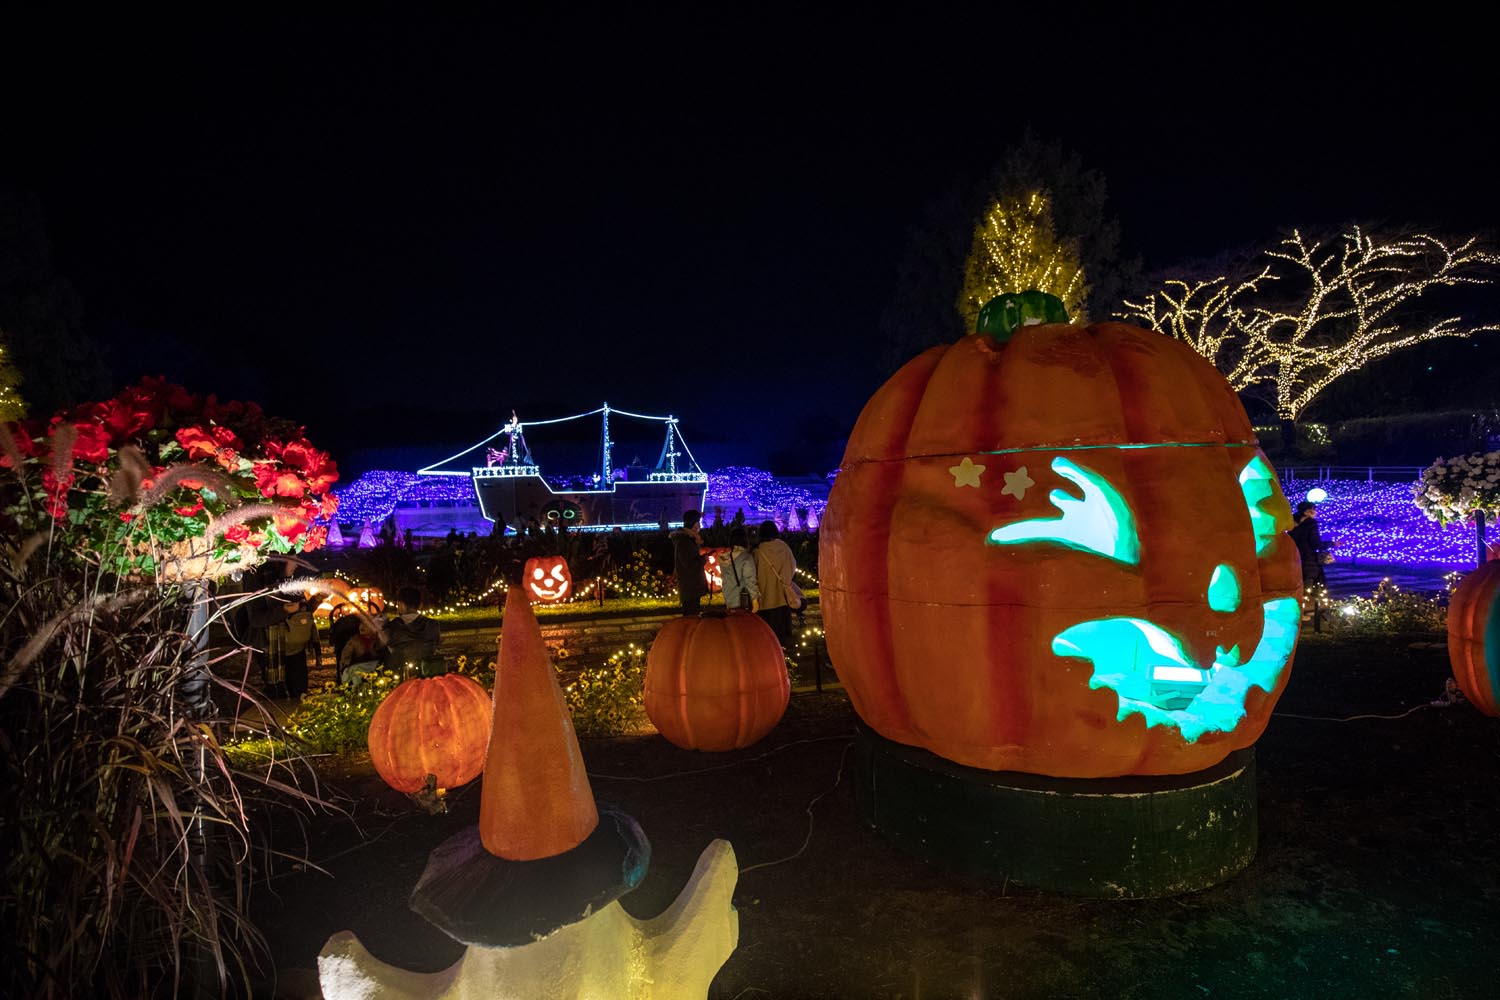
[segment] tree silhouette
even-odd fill
[[[897,271],[895,292],[881,318],[882,366],[887,374],[920,351],[938,343],[951,343],[973,328],[965,326],[956,305],[963,290],[966,263],[973,248],[976,229],[992,204],[1025,198],[1037,191],[1049,196],[1054,240],[1076,249],[1078,263],[1087,278],[1088,292],[1081,316],[1105,317],[1117,311],[1125,289],[1133,286],[1141,269],[1138,258],[1122,258],[1120,225],[1108,210],[1106,181],[1099,171],[1087,169],[1079,156],[1028,131],[1008,149],[998,164],[981,180],[957,178],[931,199],[912,227]]]
[[[9,341],[11,360],[23,378],[31,412],[42,416],[84,400],[108,394],[109,378],[99,347],[82,332],[82,302],[68,280],[54,273],[41,205],[36,196],[0,190],[0,329]]]

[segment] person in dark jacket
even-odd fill
[[[442,672],[442,663],[436,660],[436,653],[441,634],[439,623],[419,613],[420,592],[415,586],[401,587],[397,594],[398,613],[380,631],[379,640],[384,650],[384,658],[387,668],[404,675],[408,671],[416,671],[425,676]]]
[[[702,515],[700,511],[691,509],[684,512],[683,527],[672,532],[670,536],[673,545],[674,563],[683,616],[696,616],[699,612],[699,605],[708,590],[704,569],[706,560],[701,551],[702,543],[699,527]]]
[[[1297,505],[1294,526],[1288,533],[1296,545],[1301,560],[1304,588],[1309,589],[1315,584],[1324,584],[1324,548],[1319,529],[1316,504],[1310,501],[1303,501]]]

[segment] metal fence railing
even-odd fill
[[[1277,468],[1278,477],[1282,482],[1301,481],[1353,480],[1369,482],[1413,482],[1419,479],[1423,470],[1422,466],[1307,466],[1296,465]]]

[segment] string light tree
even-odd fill
[[[1124,302],[1124,317],[1181,340],[1215,364],[1236,391],[1266,395],[1275,408],[1285,447],[1295,447],[1297,420],[1314,400],[1333,383],[1373,361],[1417,344],[1447,337],[1468,337],[1500,327],[1468,323],[1457,315],[1434,319],[1409,316],[1417,302],[1433,290],[1491,284],[1500,257],[1472,238],[1452,242],[1424,234],[1386,238],[1373,236],[1354,226],[1337,238],[1310,238],[1297,231],[1263,253],[1266,262],[1252,277],[1238,278],[1222,275],[1205,280],[1172,279],[1145,299]]]
[[[1056,297],[1030,292],[999,297],[981,311],[977,333],[914,357],[871,398],[855,425],[821,525],[820,587],[828,653],[861,720],[856,741],[856,803],[874,829],[929,861],[1041,888],[1092,896],[1161,896],[1212,886],[1250,863],[1257,839],[1253,748],[1288,677],[1300,620],[1300,567],[1290,538],[1291,512],[1240,402],[1212,366],[1180,342],[1122,323],[1070,326]],[[1177,517],[1183,495],[1194,496],[1194,517]]]
[[[1031,289],[1051,294],[1061,300],[1065,313],[1084,323],[1084,307],[1089,291],[1075,242],[1058,240],[1053,220],[1050,197],[1045,191],[1033,191],[1022,194],[1005,194],[993,200],[975,230],[971,250],[966,262],[958,308],[964,330],[973,330],[982,307],[997,296]]]
[[[0,332],[0,422],[18,421],[24,418],[26,411],[26,406],[18,390],[21,380],[20,373],[13,364],[11,352],[2,332]]]

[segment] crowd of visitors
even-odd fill
[[[718,556],[725,610],[757,613],[773,630],[784,647],[791,645],[792,613],[801,614],[806,601],[795,581],[796,563],[792,549],[781,538],[776,522],[767,519],[754,529],[736,521],[729,526],[729,548]],[[671,534],[676,579],[684,616],[699,614],[702,599],[710,592],[705,571],[709,552],[701,533],[701,512],[692,509],[684,513],[684,526]]]

